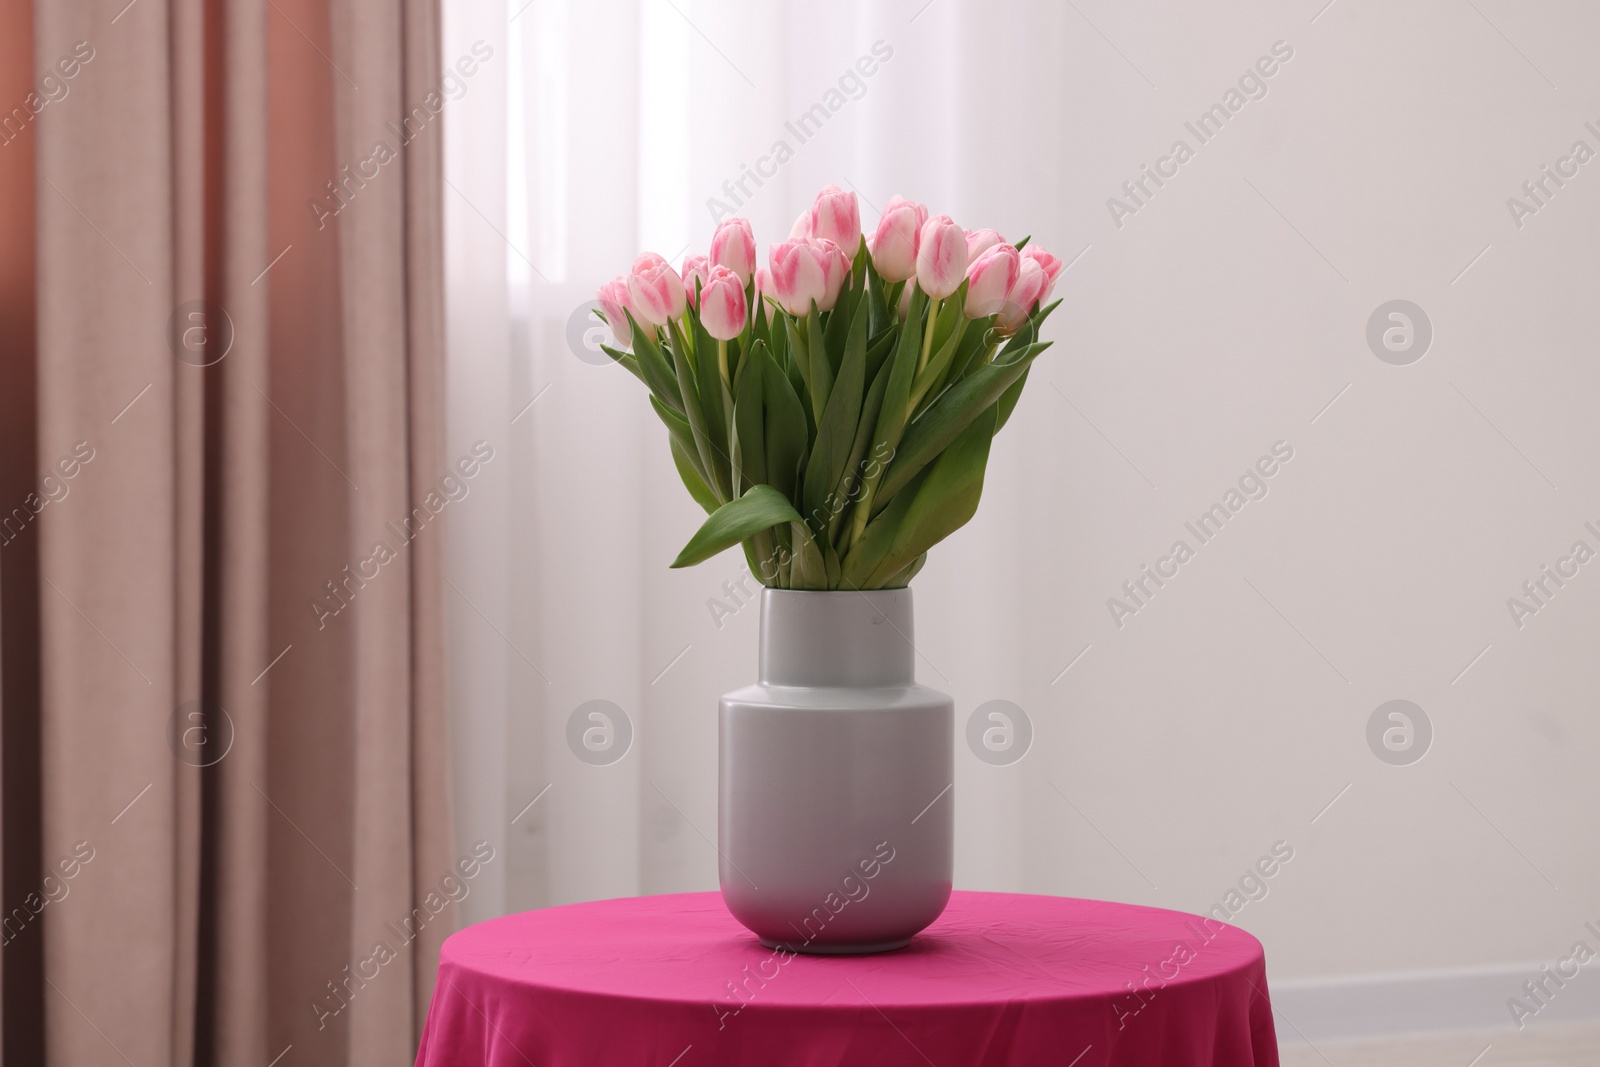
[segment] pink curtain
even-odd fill
[[[436,886],[452,868],[442,656],[442,535],[421,500],[444,471],[440,117],[428,102],[439,81],[437,0],[134,0],[5,1],[6,29],[31,21],[31,67],[5,62],[7,94],[28,113],[0,152],[6,194],[4,295],[6,434],[29,437],[28,470],[8,459],[0,483],[26,516],[3,552],[6,913],[4,1040],[8,1063],[92,1064],[267,1064],[293,1046],[283,1064],[409,1064],[452,911]],[[10,236],[27,228],[26,268]],[[37,648],[11,635],[36,628]]]

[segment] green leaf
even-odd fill
[[[741,543],[752,575],[765,586],[773,586],[778,584],[780,570],[779,561],[787,555],[786,547],[780,553],[776,547],[776,539],[787,527],[781,526],[756,532]]]
[[[816,542],[803,521],[792,521],[789,526],[791,537],[791,555],[789,587],[795,589],[824,590],[828,588],[826,563]]]
[[[734,429],[731,452],[734,494],[741,493],[745,487],[769,483],[766,473],[766,460],[763,376],[770,361],[764,358],[765,345],[758,342],[759,351],[746,358],[738,386],[738,394],[734,402]]]
[[[708,513],[714,512],[720,504],[715,495],[707,485],[697,467],[689,445],[688,446],[674,433],[669,439],[673,459],[681,479],[692,497]]]
[[[766,412],[765,427],[766,482],[792,501],[800,500],[800,481],[811,431],[806,421],[806,411],[788,378],[768,354],[751,355],[762,363],[762,402]]]
[[[761,555],[761,551],[756,542],[757,538],[763,537],[767,533],[763,531],[740,543],[745,556],[747,565],[752,575],[761,580],[759,574]]]
[[[749,311],[750,328],[749,332],[753,338],[767,342],[769,346],[773,344],[769,327],[770,319],[766,300],[754,294],[753,284],[746,290],[751,294],[748,305]]]
[[[836,378],[842,365],[842,355],[848,332],[852,328],[857,311],[865,299],[864,276],[852,268],[849,280],[850,284],[842,289],[834,309],[829,312],[824,332],[825,345],[832,373]]]
[[[909,280],[891,283],[886,283],[884,293],[885,304],[890,314],[898,322],[898,311],[904,290],[907,285],[915,286],[915,277]]]
[[[939,310],[934,333],[934,350],[938,350],[958,328],[964,326],[967,321],[964,310],[969,281],[964,278],[955,292],[943,302]]]
[[[731,450],[729,418],[732,397],[726,395],[719,364],[718,344],[709,334],[694,309],[687,309],[683,322],[693,324],[693,356],[696,374],[696,388],[705,422],[707,436],[718,456],[730,456]],[[729,485],[731,486],[731,460]]]
[[[637,358],[631,353],[617,349],[602,342],[599,347],[614,361],[624,367],[637,378],[648,386]]]
[[[1023,373],[1001,396],[996,405],[998,415],[996,429],[997,434],[1009,419],[1017,404],[1027,380],[1028,374],[1031,369],[1031,365]]]
[[[739,384],[754,340],[747,321],[746,330],[740,338],[728,342],[728,358],[732,381],[732,396],[737,396]]]
[[[1038,353],[1048,346],[1047,342],[1025,348],[1022,355],[1005,364],[992,363],[981,368],[943,393],[908,429],[880,485],[873,506],[874,512],[881,509],[920,471],[931,462],[1018,379]]]
[[[996,354],[995,361],[1002,363],[1008,362],[1029,345],[1037,342],[1038,338],[1037,328],[1031,316],[1006,341]]]
[[[897,519],[889,548],[862,585],[866,588],[877,588],[892,580],[918,557],[971,519],[980,501],[987,461],[996,423],[996,411],[992,406],[970,424],[939,456],[914,494],[909,505]]]
[[[903,588],[908,586],[910,582],[920,571],[927,561],[927,554],[923,553],[890,579],[885,582],[879,587],[884,589]]]
[[[704,561],[758,532],[783,523],[800,521],[800,517],[788,499],[771,486],[759,485],[752,488],[742,496],[723,504],[714,511],[671,564],[673,568],[685,567]]]
[[[747,311],[745,327],[736,341],[736,347],[730,344],[730,367],[736,376],[738,367],[749,354],[755,338],[755,329],[756,317],[759,311],[759,301],[753,296],[753,282],[746,285],[746,303]]]
[[[708,432],[703,408],[696,390],[694,372],[680,339],[675,339],[670,346],[680,391],[681,409],[687,417],[701,468],[708,476],[708,483],[720,500],[728,500],[731,494],[726,460],[718,454]]]
[[[831,527],[839,506],[830,499],[847,464],[859,421],[863,396],[867,317],[864,312],[859,312],[849,331],[838,379],[834,386],[826,409],[819,420],[817,435],[805,472],[803,498],[804,511],[816,531]]]
[[[801,473],[809,442],[809,429],[805,410],[789,379],[767,353],[762,352],[751,357],[762,362],[761,374],[765,415],[764,453],[767,484],[772,485],[792,501],[797,501]]]
[[[898,322],[879,333],[873,333],[869,306],[869,327],[866,372],[866,380],[874,380],[882,366],[886,363],[895,350],[900,333]]]
[[[648,397],[653,409],[672,434],[673,439],[681,441],[687,450],[697,472],[704,482],[706,477],[704,469],[700,466],[691,427],[683,415],[666,406],[652,393]]]
[[[1043,323],[1054,310],[1063,302],[1063,298],[1057,298],[1048,305],[1037,309],[1029,321],[1030,325],[1037,335]]]
[[[843,588],[870,588],[869,579],[892,547],[896,532],[916,497],[916,492],[929,475],[930,471],[924,470],[877,516],[856,536],[843,561],[841,580]],[[865,511],[858,511],[854,522],[864,522]]]
[[[796,368],[804,388],[796,387],[796,392],[803,396],[811,394],[810,346],[800,332],[804,327],[786,313],[783,318],[787,343],[787,351],[792,365]]]
[[[814,304],[806,323],[806,339],[809,348],[808,363],[809,372],[808,385],[811,392],[813,413],[816,425],[820,426],[833,387],[834,367],[826,351],[826,343],[819,313]]]
[[[864,400],[849,458],[835,491],[838,496],[847,506],[841,507],[830,522],[828,532],[830,538],[834,537],[844,515],[848,513],[848,506],[857,503],[863,493],[868,471],[881,466],[881,462],[869,465],[865,460],[867,447],[873,442],[890,373],[890,366],[884,365],[875,376]],[[850,540],[846,536],[840,550],[848,549]]]
[[[785,525],[772,528],[764,533],[773,543],[771,554],[758,561],[761,565],[755,576],[766,585],[782,588],[788,588],[792,559],[792,553],[790,549],[791,526]]]
[[[834,309],[826,313],[821,335],[822,347],[828,358],[830,374],[834,378],[839,374],[842,363],[842,356],[846,334],[853,321],[850,305],[850,292],[846,290],[839,295]]]
[[[985,319],[972,322],[962,339],[946,379],[946,383],[954,383],[967,376],[971,371],[984,364],[998,343],[999,336],[992,328],[997,317],[992,316]]]
[[[765,298],[753,295],[750,299],[750,323],[754,323],[755,336],[770,346],[777,343],[773,339],[773,327],[778,321],[772,315]],[[749,290],[755,291],[755,283],[751,282]]]
[[[940,344],[936,341],[937,349],[935,354],[913,383],[910,399],[910,406],[914,413],[928,395],[937,395],[937,390],[947,375],[964,336],[967,320],[963,317],[954,328],[952,333]]]
[[[901,327],[874,435],[875,439],[871,454],[875,457],[892,457],[900,443],[909,415],[909,399],[919,357],[922,332],[921,322],[928,305],[927,297],[919,290],[913,290],[907,320]],[[886,459],[867,474],[852,520],[852,528],[845,542],[852,545],[861,537],[873,508],[876,489],[885,473]]]
[[[651,390],[661,401],[681,414],[684,408],[675,374],[656,340],[654,329],[648,335],[630,313],[626,312],[632,333],[634,351],[644,379]]]
[[[1015,350],[1008,349],[1001,352],[990,365],[1002,367],[1011,367],[1023,363],[1030,363],[1035,356],[1049,347],[1053,342],[1035,342]]]
[[[895,308],[888,303],[887,296],[889,287],[877,272],[864,246],[862,252],[858,259],[859,269],[864,271],[866,279],[866,299],[869,312],[869,335],[874,337],[896,325]]]

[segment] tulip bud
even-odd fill
[[[1041,303],[1048,302],[1055,283],[1064,268],[1062,260],[1036,245],[1030,243],[1021,253],[1023,258],[1038,263],[1044,275],[1044,285],[1037,299]]]
[[[759,300],[771,294],[772,290],[771,275],[769,270],[764,267],[758,269],[755,273],[755,290],[757,299]]]
[[[900,322],[905,322],[909,315],[910,305],[913,293],[914,286],[907,284],[902,287],[897,308],[897,315]]]
[[[687,304],[691,307],[696,307],[696,281],[703,285],[708,280],[710,267],[707,257],[696,255],[685,256],[682,267],[681,274]]]
[[[919,287],[933,299],[943,300],[954,293],[963,279],[967,265],[967,249],[964,231],[946,214],[928,220],[922,228],[916,258],[916,274]]]
[[[836,243],[827,239],[812,239],[806,242],[816,254],[823,269],[824,287],[822,296],[818,298],[818,311],[828,311],[834,308],[850,271],[850,260]]]
[[[621,275],[603,284],[598,290],[597,299],[605,316],[610,330],[619,347],[626,349],[630,348],[632,342],[631,331],[626,311],[631,308],[627,277]]]
[[[852,259],[860,244],[860,222],[858,202],[855,192],[845,192],[835,185],[829,185],[818,194],[810,213],[810,236],[829,240],[838,245],[848,259]]]
[[[991,247],[1003,243],[1003,239],[999,233],[993,229],[965,230],[969,265],[976,262],[979,257]]]
[[[798,216],[791,228],[789,239],[794,240],[812,237],[812,211],[808,209]]]
[[[748,220],[741,218],[732,218],[723,221],[716,229],[710,245],[710,263],[730,268],[740,279],[742,284],[748,284],[756,263],[756,247],[752,229]]]
[[[635,262],[627,283],[634,316],[653,326],[661,327],[683,315],[686,301],[683,283],[679,276],[662,257],[653,253],[643,253]]]
[[[709,279],[703,286],[701,296],[701,321],[709,336],[720,341],[732,340],[743,332],[747,319],[747,306],[744,286],[734,272],[726,267],[718,265],[711,268]]]
[[[808,315],[814,302],[822,302],[827,290],[826,256],[806,239],[793,239],[773,246],[769,249],[770,295],[787,313],[798,317]]]
[[[906,281],[915,275],[921,229],[927,219],[927,208],[896,195],[891,198],[880,219],[870,244],[870,249],[874,268],[883,279],[890,282]]]
[[[1016,331],[1029,317],[1039,302],[1041,293],[1046,283],[1044,272],[1036,259],[1020,258],[1020,267],[1015,282],[1005,296],[996,325],[1002,332],[1009,333]]]
[[[969,318],[982,318],[999,313],[1008,295],[1017,282],[1021,261],[1018,251],[1011,244],[995,244],[980,255],[967,271],[968,286],[963,313]]]

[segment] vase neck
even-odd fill
[[[913,610],[911,590],[907,589],[856,591],[808,591],[765,589],[762,596],[760,648],[760,681],[770,685],[806,687],[866,687],[914,684]]]

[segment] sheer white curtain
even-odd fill
[[[1547,91],[1478,19],[1352,3],[1292,12],[1273,0],[1208,5],[894,0],[753,5],[707,0],[462,0],[451,15],[447,59],[484,38],[496,53],[449,111],[452,447],[488,440],[497,454],[450,517],[458,815],[462,840],[490,839],[505,857],[466,905],[468,917],[597,897],[715,888],[716,697],[754,677],[757,611],[737,552],[681,572],[666,566],[703,517],[676,480],[664,437],[637,383],[584,345],[584,304],[643,248],[677,261],[707,245],[720,204],[752,219],[764,253],[824,183],[856,189],[867,228],[894,192],[1015,239],[1027,233],[1069,262],[1047,352],[993,453],[979,516],[935,551],[915,583],[921,680],[954,694],[959,727],[986,700],[1012,700],[1032,719],[1033,750],[1010,767],[981,763],[957,737],[957,885],[1101,897],[1205,911],[1280,839],[1297,857],[1236,920],[1266,941],[1275,978],[1515,962],[1570,937],[1553,910],[1496,905],[1549,888],[1512,852],[1487,867],[1423,863],[1395,819],[1454,856],[1504,847],[1472,801],[1561,883],[1600,882],[1600,856],[1574,854],[1516,791],[1557,791],[1569,811],[1600,811],[1597,779],[1568,773],[1542,736],[1597,739],[1574,669],[1580,628],[1551,607],[1534,638],[1506,628],[1504,597],[1572,537],[1600,483],[1581,398],[1600,393],[1574,283],[1597,275],[1579,240],[1600,201],[1562,192],[1569,229],[1506,230],[1500,200],[1579,125],[1528,132],[1522,109],[1548,116]],[[1295,453],[1268,488],[1120,625],[1107,607],[1280,440]],[[1363,730],[1375,707],[1401,696],[1433,715],[1439,748],[1416,767],[1393,768],[1369,752]],[[1407,369],[1375,359],[1363,334],[1374,307],[1401,296],[1433,314],[1436,349]],[[586,764],[567,745],[569,716],[593,699],[614,702],[631,724],[632,747],[615,763]],[[1373,146],[1413,144],[1422,129],[1432,144],[1531,162],[1501,182],[1427,152],[1391,154]],[[1188,129],[1266,56],[1278,57],[1219,134],[1199,142]],[[1570,12],[1523,27],[1548,63],[1588,20]],[[1500,359],[1495,346],[1521,341],[1507,308],[1524,308],[1550,343],[1536,356]],[[1159,186],[1143,176],[1183,138],[1193,153]],[[1494,912],[1494,932],[1465,948],[1453,933]],[[1544,707],[1532,736],[1508,708]],[[1406,63],[1383,58],[1391,40],[1409,41]],[[1507,440],[1552,472],[1542,481]],[[1554,397],[1541,381],[1581,384]]]
[[[968,62],[977,18],[955,8],[830,3],[793,7],[627,0],[600,3],[543,0],[457,14],[446,58],[483,37],[497,53],[453,116],[450,214],[454,415],[461,449],[488,438],[497,454],[455,517],[457,767],[461,834],[507,841],[503,882],[466,904],[469,916],[605,896],[715,888],[716,697],[754,674],[758,587],[735,552],[683,573],[665,567],[703,517],[676,480],[661,432],[636,384],[598,354],[586,308],[596,287],[648,247],[675,261],[707,244],[717,219],[731,212],[752,218],[760,242],[781,240],[816,190],[830,181],[859,191],[865,227],[894,192],[925,200],[973,224],[1034,233],[1059,250],[1071,241],[1055,211],[1037,211],[1054,181],[1050,146],[1021,161],[1031,125],[1055,120],[1056,74],[1043,44],[1012,33],[1013,61],[1034,67],[1036,98],[1022,114]],[[923,677],[970,707],[993,696],[1029,703],[1017,669],[1028,643],[1014,606],[1022,588],[1013,532],[1021,518],[1025,442],[1046,428],[1020,422],[997,454],[982,517],[948,544],[918,582]],[[961,874],[964,886],[1021,888],[1026,866],[1020,773],[963,773]],[[587,700],[610,700],[629,716],[633,747],[620,761],[595,767],[575,759],[566,740],[568,715]],[[1019,147],[1016,163],[997,169],[1008,139]]]

